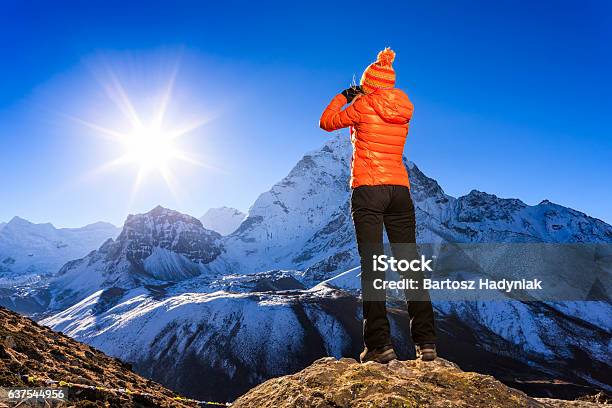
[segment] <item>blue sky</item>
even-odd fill
[[[416,107],[405,154],[427,174],[438,180],[447,193],[458,196],[475,189],[536,204],[545,198],[612,223],[612,124],[612,52],[612,3],[605,1],[498,1],[365,3],[305,2],[301,7],[287,7],[287,3],[231,2],[58,2],[5,1],[0,19],[0,169],[1,179],[0,222],[18,215],[35,222],[52,222],[57,226],[78,226],[101,220],[121,224],[128,213],[142,212],[161,204],[199,217],[209,207],[227,205],[246,211],[258,195],[284,176],[306,151],[319,147],[328,135],[316,126],[323,107],[373,60],[380,49],[388,45],[396,50],[397,85],[408,93]],[[71,119],[75,117],[114,129],[125,128],[125,120],[104,89],[114,74],[143,118],[148,118],[173,72],[176,78],[167,118],[177,126],[202,117],[212,117],[209,122],[179,139],[176,143],[205,163],[204,167],[181,162],[170,163],[175,179],[173,192],[156,172],[145,177],[136,193],[132,193],[138,165],[132,163],[96,173],[92,170],[122,155],[124,148]]]

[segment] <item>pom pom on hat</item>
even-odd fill
[[[388,47],[378,53],[376,63],[381,66],[384,66],[391,67],[396,55],[394,51]]]
[[[374,91],[378,89],[384,89],[393,88],[395,84],[395,73],[392,64],[396,55],[394,51],[387,47],[378,53],[376,61],[368,66],[364,72],[361,78],[360,84],[363,90],[366,94]]]

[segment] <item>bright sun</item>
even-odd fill
[[[164,169],[170,161],[181,157],[180,153],[175,147],[171,135],[156,127],[140,127],[125,136],[123,142],[126,149],[125,161],[137,163],[145,170]]]
[[[119,157],[104,164],[92,172],[93,174],[109,170],[120,165],[136,164],[139,169],[133,184],[130,201],[134,198],[145,176],[159,174],[176,197],[177,185],[169,165],[174,161],[180,161],[211,168],[189,154],[179,149],[176,143],[177,139],[189,133],[207,123],[213,117],[199,118],[190,123],[174,124],[169,124],[165,118],[173,88],[176,74],[176,68],[169,79],[166,88],[156,94],[161,95],[155,114],[148,120],[143,120],[136,110],[127,93],[116,76],[111,71],[108,83],[103,84],[108,96],[131,125],[128,131],[117,130],[75,117],[70,118],[93,130],[99,135],[110,138],[123,146],[124,154]]]

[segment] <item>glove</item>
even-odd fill
[[[362,93],[362,90],[360,86],[353,86],[349,88],[348,88],[341,92],[346,98],[347,99],[347,103],[351,103],[354,98],[358,95]]]

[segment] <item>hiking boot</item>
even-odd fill
[[[389,345],[369,350],[366,346],[360,356],[360,360],[362,364],[369,361],[379,362],[377,363],[385,364],[397,358],[392,346],[390,345]]]
[[[432,361],[437,358],[436,345],[434,344],[423,344],[416,346],[416,354],[417,358],[419,358],[423,361]]]

